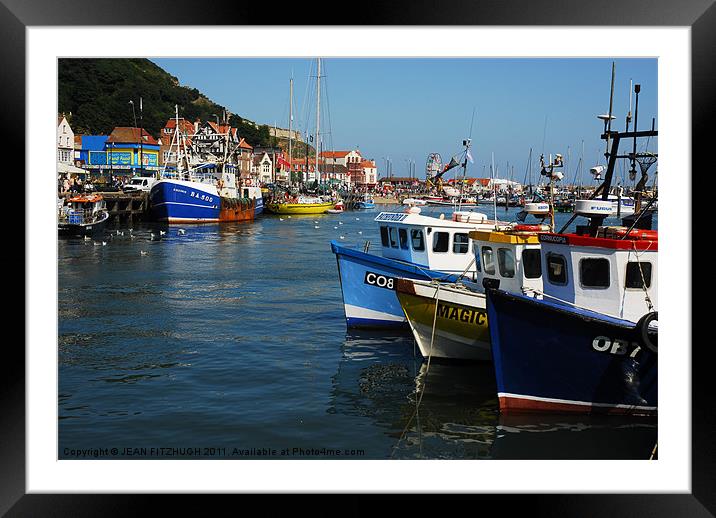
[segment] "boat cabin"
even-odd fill
[[[540,245],[538,237],[540,231],[548,230],[549,226],[531,225],[529,230],[522,230],[520,225],[516,225],[512,230],[498,231],[472,231],[469,235],[474,242],[473,249],[476,267],[476,283],[484,288],[497,288],[514,293],[524,293],[533,294],[532,290],[541,291],[543,287]]]
[[[382,212],[374,219],[379,225],[383,257],[413,263],[423,267],[448,273],[461,273],[467,270],[469,278],[474,280],[475,268],[472,253],[472,241],[469,235],[470,231],[495,229],[495,222],[487,219],[485,214],[474,212],[455,212],[452,219],[438,218],[420,215],[415,206],[411,211],[399,213],[393,212]]]
[[[657,308],[658,248],[658,235],[656,231],[635,229],[628,233],[626,227],[599,227],[596,236],[573,234],[544,233],[539,236],[542,264],[543,288],[544,296],[619,318],[635,322],[650,310],[648,302]]]
[[[84,224],[92,221],[97,217],[99,213],[106,210],[106,203],[101,195],[80,195],[68,199],[66,204],[62,209],[60,216],[61,220],[65,220],[71,224]]]

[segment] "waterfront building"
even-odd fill
[[[247,179],[251,177],[254,152],[253,147],[243,138],[241,138],[238,145],[237,152],[237,158],[239,169],[241,179]]]
[[[115,127],[111,133],[104,141],[102,150],[87,149],[87,165],[91,170],[101,173],[111,170],[127,175],[138,174],[143,171],[148,172],[156,172],[160,171],[159,160],[159,154],[160,146],[158,141],[143,128],[129,127]]]
[[[252,176],[262,183],[271,183],[273,180],[274,173],[273,169],[274,165],[270,154],[266,152],[259,153],[261,154],[256,153],[253,159]]]
[[[64,114],[58,115],[57,130],[57,162],[56,171],[58,175],[67,175],[88,174],[85,170],[77,167],[75,164],[75,136],[71,127]]]
[[[327,165],[340,165],[348,167],[350,163],[362,163],[363,158],[359,150],[351,150],[349,151],[324,151],[319,153],[319,158]]]

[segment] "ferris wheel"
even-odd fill
[[[441,157],[439,153],[430,153],[427,158],[426,165],[426,178],[431,178],[438,174],[442,169],[442,162]]]

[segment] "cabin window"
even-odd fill
[[[479,247],[477,243],[473,243],[473,253],[475,257],[475,262],[476,270],[477,272],[481,272],[481,264],[479,251]]]
[[[398,231],[400,247],[402,249],[408,249],[409,247],[408,243],[407,230],[403,228],[399,228]]]
[[[527,249],[522,251],[522,261],[524,269],[524,274],[525,278],[534,279],[541,277],[541,254],[539,249]]]
[[[586,288],[608,288],[610,284],[610,264],[608,259],[602,258],[587,258],[580,260],[580,281],[582,286]]]
[[[566,260],[562,255],[554,254],[547,254],[548,278],[552,284],[561,285],[567,285],[567,267]]]
[[[388,227],[390,242],[390,246],[393,248],[398,248],[397,235],[397,229],[393,227]]]
[[[380,229],[382,246],[385,247],[389,247],[389,243],[388,228],[385,226],[381,226]]]
[[[414,251],[424,251],[425,249],[423,234],[422,230],[411,229],[411,235],[412,247]]]
[[[501,277],[510,278],[514,277],[515,271],[515,266],[514,255],[512,250],[505,248],[498,248],[498,263]]]
[[[433,239],[433,252],[447,252],[449,248],[449,233],[445,232],[435,232]]]
[[[492,248],[487,246],[482,246],[482,261],[484,266],[484,270],[486,274],[495,275],[495,267],[494,254]]]
[[[648,262],[628,262],[626,272],[626,279],[625,288],[630,288],[643,289],[644,287],[649,288],[651,284],[652,263]]]
[[[465,254],[469,251],[468,235],[465,233],[454,233],[453,248],[453,252],[457,254]]]

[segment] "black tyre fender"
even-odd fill
[[[657,344],[652,342],[649,336],[648,328],[650,323],[653,321],[658,320],[658,312],[654,311],[646,314],[640,318],[636,325],[635,330],[640,341],[649,349],[653,352],[657,354]]]

